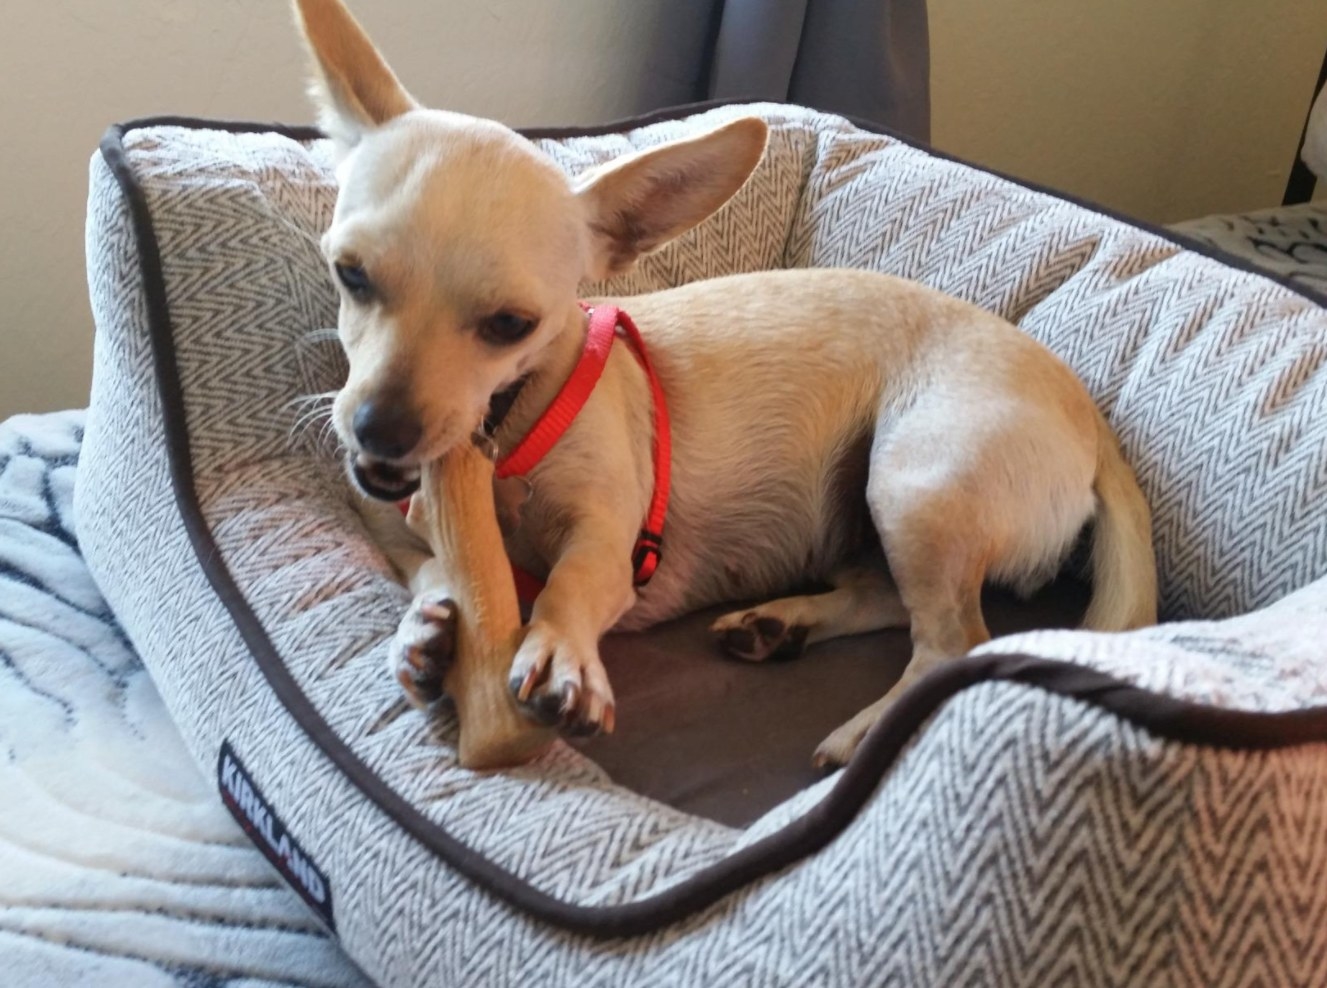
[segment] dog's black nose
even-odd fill
[[[396,460],[407,456],[418,444],[422,435],[422,428],[418,418],[404,402],[390,401],[379,403],[371,399],[363,402],[355,412],[352,425],[355,437],[362,451],[371,456],[387,460]]]

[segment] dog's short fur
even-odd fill
[[[713,630],[730,652],[751,660],[839,635],[910,625],[915,654],[899,686],[828,737],[815,756],[821,764],[845,762],[890,699],[933,666],[988,639],[978,596],[986,579],[1031,589],[1057,571],[1085,523],[1095,520],[1089,629],[1123,629],[1154,622],[1156,587],[1148,507],[1103,418],[1076,377],[1051,353],[1002,319],[915,283],[860,270],[800,270],[733,276],[617,301],[640,325],[665,388],[672,418],[673,488],[661,567],[640,594],[633,590],[630,556],[653,487],[651,396],[641,368],[625,347],[614,347],[599,386],[565,436],[529,477],[533,492],[508,543],[513,559],[547,578],[512,669],[513,690],[531,714],[582,730],[613,729],[613,695],[598,655],[599,638],[611,628],[639,628],[715,602],[778,595],[811,578],[829,582],[829,592],[781,599],[719,619]],[[325,127],[341,146],[340,195],[323,247],[343,292],[339,329],[351,370],[332,412],[360,487],[386,501],[408,495],[417,483],[418,466],[472,436],[495,394],[526,381],[494,439],[503,449],[519,438],[556,393],[581,353],[586,325],[577,286],[619,272],[712,214],[743,184],[763,153],[767,127],[757,119],[738,119],[703,135],[637,153],[571,182],[532,144],[498,123],[418,107],[338,0],[296,0],[315,65],[315,95]],[[416,701],[436,696],[452,613],[425,554],[406,537],[393,507],[366,513],[418,593],[392,646],[393,669]]]

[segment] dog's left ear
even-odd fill
[[[769,130],[761,119],[750,117],[736,120],[704,134],[633,154],[588,173],[576,182],[576,191],[585,208],[592,241],[592,256],[586,278],[596,281],[628,270],[637,258],[658,248],[705,220],[740,189],[761,159]]]

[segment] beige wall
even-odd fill
[[[88,160],[107,124],[139,116],[164,113],[250,120],[310,121],[304,93],[303,59],[285,0],[3,0],[0,36],[0,170],[0,419],[15,412],[85,406],[90,376],[92,328],[85,288],[83,230]],[[687,99],[707,28],[711,0],[351,0],[407,85],[425,102],[521,124],[599,122]]]
[[[933,141],[937,147],[1008,173],[1069,192],[1153,222],[1162,222],[1279,204],[1327,42],[1327,0],[930,0],[932,40]]]
[[[1327,35],[1325,0],[931,0],[935,139],[941,148],[1157,221],[1277,202]],[[284,0],[4,0],[4,30],[0,32],[0,133],[5,134],[0,199],[0,415],[86,404],[92,333],[84,287],[82,228],[88,158],[107,123],[140,115],[170,113],[246,119],[308,120],[298,52]],[[358,0],[357,9],[404,79],[427,102],[522,123],[593,122],[683,98],[694,70],[689,60],[706,32],[708,0]]]

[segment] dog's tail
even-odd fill
[[[1150,511],[1131,468],[1124,458],[1114,434],[1103,417],[1099,415],[1098,465],[1093,484],[1098,503],[1092,552],[1093,596],[1083,620],[1083,628],[1102,631],[1126,630],[1155,623],[1157,616],[1157,581]]]

